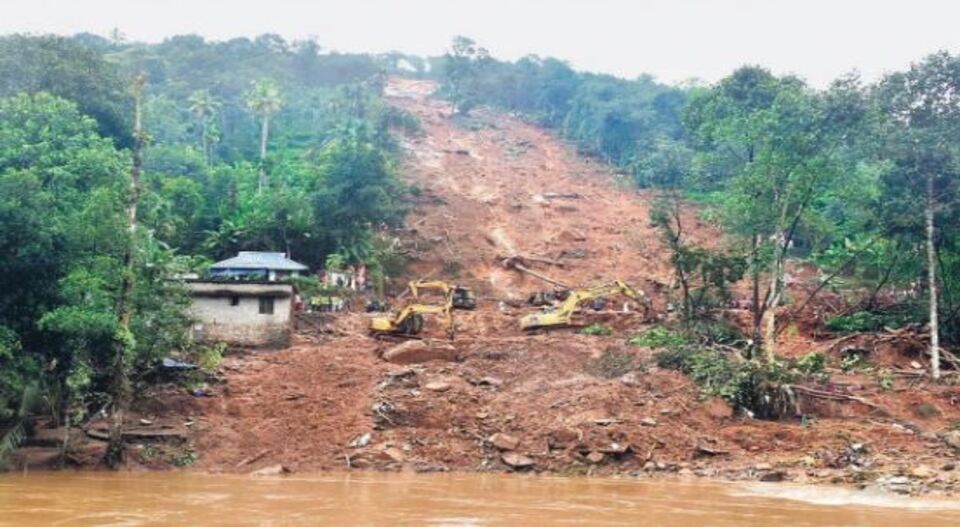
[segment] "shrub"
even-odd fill
[[[655,326],[640,334],[628,340],[628,344],[639,346],[654,348],[674,348],[687,344],[688,338],[683,334],[672,331],[662,326]]]
[[[860,332],[875,331],[881,329],[884,325],[884,318],[880,315],[865,311],[860,311],[848,315],[844,315],[833,318],[826,323],[826,329],[839,332]]]
[[[825,371],[827,360],[826,355],[820,352],[812,352],[803,356],[796,361],[796,366],[804,375],[812,375],[819,374]]]
[[[607,326],[600,324],[592,324],[587,326],[580,330],[580,333],[584,335],[597,336],[608,336],[613,334],[613,329]]]
[[[792,413],[794,407],[790,394],[781,387],[809,376],[825,366],[825,359],[820,359],[816,353],[804,357],[803,367],[796,361],[777,360],[772,362],[753,360],[740,360],[718,350],[688,345],[661,350],[655,357],[658,366],[683,372],[699,385],[705,394],[723,398],[738,408],[746,410],[756,417],[766,419],[773,419]]]

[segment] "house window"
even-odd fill
[[[272,315],[274,312],[274,299],[270,297],[259,297],[259,313],[262,314]]]
[[[240,297],[238,296],[231,296],[229,299],[229,305],[232,306],[238,306],[240,302]]]

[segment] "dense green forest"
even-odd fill
[[[0,291],[0,423],[16,423],[20,407],[32,400],[44,400],[54,415],[83,419],[87,413],[110,407],[118,396],[117,374],[132,375],[134,384],[163,356],[188,347],[184,292],[171,278],[243,249],[285,251],[316,270],[326,262],[369,263],[375,274],[387,255],[377,229],[402,220],[404,188],[394,176],[395,147],[389,129],[416,134],[418,121],[384,104],[380,96],[386,76],[399,57],[324,53],[313,41],[289,43],[274,35],[212,43],[195,36],[175,37],[156,45],[116,42],[85,33],[72,38],[20,36],[0,37]],[[142,178],[130,187],[136,151],[142,151]],[[132,245],[129,239],[128,211],[133,204],[138,225]],[[132,80],[141,73],[146,81],[136,102]],[[142,109],[142,131],[134,130],[134,102]],[[130,305],[128,323],[117,313]]]
[[[668,86],[646,76],[631,80],[574,70],[561,60],[531,56],[513,62],[495,59],[473,41],[459,36],[443,57],[327,53],[312,41],[289,42],[272,34],[213,43],[196,36],[177,36],[156,44],[121,42],[83,33],[72,38],[16,35],[0,38],[0,352],[0,434],[12,445],[20,413],[36,399],[55,417],[78,421],[93,412],[114,408],[161,356],[189,348],[184,291],[171,278],[241,250],[280,250],[316,269],[328,264],[367,263],[376,275],[394,258],[378,231],[403,222],[408,190],[395,176],[396,133],[418,134],[418,120],[384,103],[382,96],[388,74],[436,78],[461,115],[483,104],[500,108],[555,131],[583,153],[614,164],[631,186],[655,189],[659,198],[653,220],[663,229],[680,282],[682,315],[692,321],[727,301],[725,285],[746,276],[752,285],[752,347],[773,355],[779,305],[790,304],[801,312],[809,299],[787,297],[788,258],[803,258],[818,265],[825,289],[857,291],[856,310],[828,322],[845,331],[866,331],[910,323],[931,324],[934,343],[960,344],[960,234],[956,231],[960,176],[960,58],[944,53],[921,58],[909,69],[866,84],[852,74],[821,90],[758,66],[744,66],[713,85]],[[688,242],[678,207],[696,201],[702,217],[725,228],[733,243],[719,251]]]

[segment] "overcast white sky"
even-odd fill
[[[566,59],[576,68],[631,77],[648,72],[667,82],[680,82],[694,77],[713,82],[744,63],[764,65],[779,73],[794,72],[821,87],[840,74],[856,68],[868,79],[902,67],[937,49],[960,51],[960,1],[949,0],[485,0],[0,0],[0,33],[18,32],[71,34],[82,30],[106,35],[116,26],[131,39],[157,41],[174,34],[197,33],[216,40],[274,32],[291,39],[314,36],[324,48],[346,51],[402,51],[419,54],[440,54],[455,34],[471,36],[498,57],[513,59],[530,53]]]

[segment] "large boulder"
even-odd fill
[[[382,354],[382,358],[388,362],[399,364],[414,364],[437,360],[452,362],[457,360],[457,352],[455,348],[449,344],[435,343],[430,343],[420,340],[410,340],[397,345],[387,350]]]
[[[504,452],[501,456],[502,461],[511,468],[516,469],[524,469],[532,467],[535,463],[532,459],[527,456],[514,452]]]
[[[519,439],[511,435],[503,433],[496,433],[489,438],[489,442],[498,450],[507,451],[515,450],[519,445]]]

